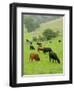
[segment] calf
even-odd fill
[[[56,53],[51,50],[49,50],[49,55],[50,61],[53,60],[53,62],[56,61],[58,61],[56,62],[60,64],[60,61]]]
[[[36,61],[40,61],[40,58],[38,54],[36,53],[30,53],[30,57],[29,58],[32,62],[33,60]]]

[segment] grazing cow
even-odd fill
[[[40,47],[42,47],[42,43],[37,42],[37,45]]]
[[[29,58],[32,62],[33,60],[36,61],[40,61],[40,58],[38,54],[36,53],[30,53],[30,57]]]
[[[43,51],[43,53],[49,52],[49,51],[53,49],[49,48],[38,48],[38,51]]]
[[[61,41],[62,40],[58,40],[59,44]]]
[[[32,45],[30,45],[30,50],[35,50],[34,46]]]
[[[56,62],[60,64],[60,61],[56,53],[51,50],[49,50],[49,55],[50,61],[53,60],[53,62],[56,61],[58,61]]]

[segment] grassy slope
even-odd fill
[[[27,36],[24,36],[28,39],[32,39],[32,36],[37,36],[41,35],[42,32],[44,32],[44,30],[49,28],[55,31],[59,30],[62,31],[63,29],[63,24],[62,20],[64,19],[60,18],[61,19],[57,19],[46,23],[42,23],[39,28],[36,29],[35,32],[27,33],[27,31],[25,35]]]
[[[52,43],[49,43],[49,41],[44,41],[43,43],[43,47],[51,47],[57,54],[60,59],[61,63],[62,64],[52,63],[54,62],[49,62],[49,58],[48,54],[43,54],[43,52],[37,52],[37,45],[34,43],[33,44],[36,49],[36,50],[30,51],[29,46],[28,44],[24,42],[25,43],[24,46],[24,60],[23,67],[24,65],[23,69],[23,71],[24,69],[23,74],[27,75],[34,74],[50,74],[55,73],[53,74],[58,73],[62,73],[63,71],[63,58],[62,60],[63,56],[63,50],[62,52],[63,48],[63,43],[61,42],[62,43],[58,43],[58,40],[61,39],[62,41],[62,36],[60,36],[52,40]],[[38,36],[40,34],[41,36],[41,34],[46,28],[50,28],[54,30],[54,31],[57,30],[63,30],[62,26],[63,24],[62,23],[62,19],[60,19],[46,23],[41,24],[40,28],[38,28],[35,32],[31,33],[27,33],[27,31],[25,36],[24,34],[24,41],[26,37],[27,39],[31,40],[32,39],[32,35]],[[35,52],[39,54],[40,58],[40,62],[37,62],[33,61],[35,62],[30,62],[29,59],[29,55],[31,52]]]

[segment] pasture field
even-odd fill
[[[63,35],[61,35],[55,38],[51,39],[52,43],[50,43],[50,40],[46,41],[43,41],[42,43],[42,47],[48,47],[52,48],[52,49],[56,54],[57,52],[57,54],[59,58],[61,63],[59,64],[54,62],[50,62],[48,53],[44,54],[42,51],[38,52],[37,49],[38,46],[37,46],[36,42],[33,42],[33,46],[35,47],[35,50],[30,50],[30,47],[28,43],[27,44],[25,40],[27,39],[32,40],[32,36],[34,35],[35,36],[41,35],[44,30],[48,28],[50,28],[55,31],[58,30],[62,31],[60,32],[63,33],[63,19],[61,18],[56,20],[50,22],[44,23],[41,24],[39,28],[36,28],[38,29],[34,32],[28,33],[30,32],[25,32],[23,38],[24,38],[23,41],[24,41],[23,46],[24,47],[23,50],[23,75],[30,75],[45,74],[61,74],[63,73]],[[31,52],[38,53],[40,58],[40,61],[35,61],[31,62],[29,59],[29,56]],[[61,40],[62,42],[59,43],[58,40]]]

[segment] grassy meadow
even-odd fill
[[[23,75],[33,75],[37,74],[35,75],[40,74],[59,74],[63,73],[63,22],[63,18],[61,18],[54,20],[50,21],[40,24],[40,27],[38,28],[33,32],[27,32],[27,29],[23,27],[24,32],[25,31],[23,35]],[[57,37],[50,40],[44,41],[42,43],[42,47],[48,47],[52,48],[52,49],[56,54],[57,52],[57,54],[59,58],[61,63],[59,64],[54,62],[54,63],[49,61],[49,57],[48,53],[44,54],[42,51],[38,52],[37,49],[38,46],[37,46],[36,42],[33,42],[33,46],[35,47],[35,50],[30,50],[29,46],[30,47],[28,43],[26,43],[26,39],[32,40],[33,35],[34,36],[38,36],[37,37],[40,35],[42,35],[42,33],[45,29],[49,28],[53,30],[55,31],[53,32],[57,31],[57,30],[61,32],[61,35],[57,36]],[[29,56],[31,52],[38,53],[40,57],[40,61],[36,62],[37,61],[30,62],[29,57]],[[59,43],[58,40],[61,40],[62,42]],[[52,41],[52,43],[49,42]]]

